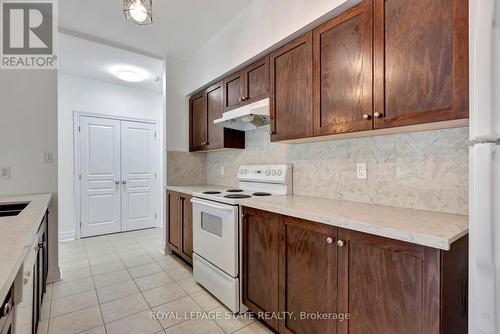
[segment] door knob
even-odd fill
[[[328,244],[332,244],[333,243],[333,239],[331,237],[327,237],[326,241],[327,241]]]
[[[370,117],[370,115],[365,113],[363,116],[363,119],[368,120]]]
[[[338,247],[343,247],[345,243],[344,242],[343,240],[338,240],[337,243]]]
[[[115,185],[119,185],[120,183],[120,181],[115,181]]]
[[[275,134],[275,131],[274,130],[270,130],[269,133],[269,134],[273,135],[271,134]]]
[[[128,181],[124,180],[121,182],[125,185],[128,183],[126,182]]]
[[[376,112],[373,114],[375,118],[378,118],[382,116],[382,114],[378,112]]]

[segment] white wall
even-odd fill
[[[166,132],[166,146],[168,151],[187,151],[189,144],[189,132],[185,129],[189,129],[188,98],[186,97],[185,84],[185,61],[173,58],[165,58],[166,80],[166,126],[168,130]]]
[[[58,185],[57,174],[58,170],[57,125],[57,72],[44,70],[0,70],[0,166],[11,166],[11,178],[7,180],[0,180],[0,195],[35,193],[53,193],[54,197],[49,210],[49,240],[57,240],[57,228],[58,224],[57,209],[57,197]],[[50,243],[49,280],[59,279],[57,243]],[[43,163],[43,152],[52,152],[54,161],[50,163]]]
[[[253,0],[218,32],[202,47],[183,61],[170,59],[167,65],[167,149],[171,151],[188,151],[188,138],[185,133],[188,128],[188,104],[185,99],[187,95],[245,63],[251,61],[274,47],[281,42],[295,37],[311,28],[316,24],[360,2],[360,0]]]
[[[136,89],[130,87],[59,73],[59,106],[58,110],[59,146],[59,195],[60,199],[59,212],[60,219],[59,236],[61,240],[73,239],[75,235],[74,198],[74,174],[73,117],[75,111],[100,115],[113,116],[125,118],[133,118],[159,121],[160,133],[163,129],[163,102],[162,93],[158,92]],[[161,144],[161,151],[164,151],[163,144]],[[162,132],[158,138],[162,138]]]
[[[202,47],[187,60],[187,94],[206,84],[234,68],[264,52],[278,43],[299,31],[310,28],[311,24],[325,16],[332,16],[361,1],[359,0],[263,0],[253,0],[230,21]]]

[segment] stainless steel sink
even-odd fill
[[[16,203],[0,204],[0,217],[16,216],[21,213],[24,208],[30,203],[28,202],[19,202],[21,203]]]

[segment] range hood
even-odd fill
[[[214,120],[214,124],[228,128],[245,131],[249,131],[264,126],[269,125],[270,121],[270,99],[267,98],[238,108],[237,108],[224,113],[221,118]]]

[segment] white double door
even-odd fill
[[[156,221],[160,194],[158,190],[157,170],[159,162],[158,155],[159,147],[155,133],[155,124],[94,117],[81,116],[79,121],[80,155],[80,237],[85,237],[153,227],[157,225]]]

